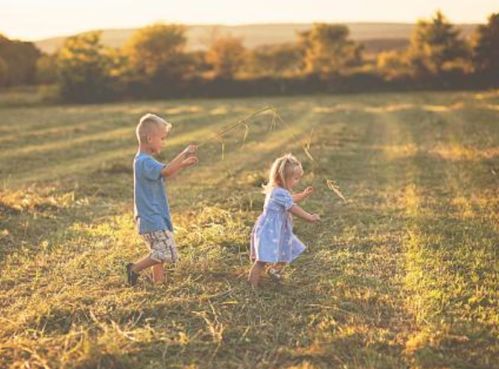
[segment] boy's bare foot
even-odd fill
[[[133,263],[128,263],[126,266],[127,281],[130,286],[134,286],[137,282],[139,275],[139,274],[133,271],[132,272]]]

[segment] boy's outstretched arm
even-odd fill
[[[192,155],[196,154],[197,146],[195,145],[189,145],[179,154],[172,160],[161,170],[161,174],[165,177],[172,177],[181,170],[193,165],[195,165],[198,161],[197,157]]]
[[[309,222],[315,222],[319,220],[320,220],[320,218],[318,214],[311,214],[306,211],[299,206],[295,204],[289,209],[291,213]]]

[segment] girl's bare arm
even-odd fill
[[[308,187],[303,191],[292,195],[293,201],[296,203],[298,203],[302,201],[312,194],[314,191],[313,187]]]
[[[291,213],[309,222],[315,222],[319,220],[321,220],[320,219],[319,215],[315,214],[311,214],[306,211],[298,205],[294,204],[289,210]]]

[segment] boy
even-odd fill
[[[148,245],[151,253],[135,263],[130,263],[126,265],[127,278],[130,285],[135,285],[139,276],[139,272],[149,267],[153,266],[153,280],[155,284],[165,280],[163,262],[175,263],[177,259],[177,252],[173,234],[173,229],[168,202],[164,186],[164,178],[169,178],[186,168],[196,164],[198,160],[195,155],[197,147],[193,145],[187,146],[180,154],[166,165],[157,161],[151,156],[160,153],[162,146],[171,129],[172,125],[156,115],[152,114],[145,114],[140,120],[135,131],[139,145],[138,151],[134,159],[134,219],[136,220],[139,233]]]

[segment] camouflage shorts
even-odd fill
[[[174,263],[178,260],[176,245],[174,240],[173,233],[167,230],[160,231],[156,231],[142,234],[141,236],[147,244],[151,251],[150,258],[156,261],[161,262],[167,262]]]

